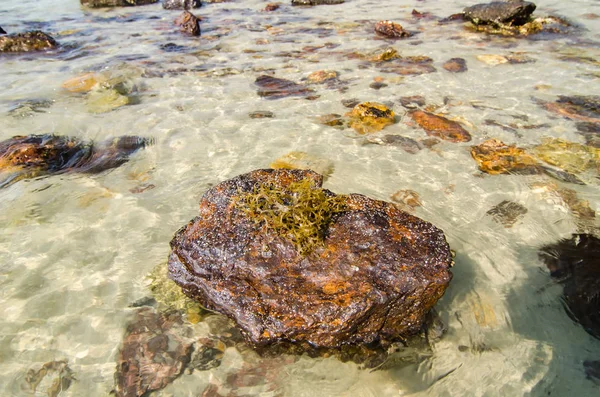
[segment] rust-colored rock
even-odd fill
[[[400,210],[393,204],[375,200],[356,194],[338,196],[329,191],[320,189],[323,177],[309,170],[267,170],[254,171],[221,183],[205,193],[200,203],[200,214],[177,232],[171,242],[172,252],[169,258],[169,275],[188,295],[196,299],[206,308],[225,314],[236,321],[247,341],[257,347],[286,342],[307,348],[336,348],[348,344],[386,343],[419,332],[426,314],[443,294],[452,276],[450,272],[451,254],[443,233],[433,225]],[[294,236],[272,226],[269,220],[297,210],[295,201],[301,202],[312,193],[326,198],[320,204],[312,202],[306,220],[329,212],[326,203],[335,202],[337,206],[327,221],[310,226],[320,230],[321,241],[310,250],[301,253]],[[246,208],[252,201],[273,218],[252,217]],[[301,230],[306,224],[290,222],[285,230]],[[276,203],[270,201],[270,192],[288,198]],[[300,184],[309,190],[297,189]]]
[[[573,234],[570,239],[564,239],[556,243],[544,246],[540,249],[539,256],[546,264],[552,277],[563,285],[564,302],[568,308],[568,314],[582,325],[587,332],[600,339],[600,238],[590,234]]]
[[[538,165],[538,161],[523,150],[513,145],[508,145],[496,139],[490,139],[478,145],[471,147],[471,154],[477,163],[480,170],[489,174],[523,173],[530,174],[540,173],[541,169]]]
[[[600,96],[579,96],[559,96],[559,99],[555,102],[551,102],[537,101],[549,111],[568,118],[574,120],[591,123],[600,123]]]
[[[193,36],[200,36],[201,32],[200,23],[200,19],[188,11],[186,10],[174,21],[175,25],[180,27],[181,31],[185,33],[189,34]]]
[[[258,95],[269,99],[278,99],[290,96],[308,96],[314,93],[313,90],[302,85],[291,81],[266,75],[262,75],[256,79],[255,83],[259,88]]]
[[[466,63],[466,61],[462,58],[451,58],[451,59],[444,63],[443,68],[449,72],[458,73],[466,72],[468,69]]]
[[[264,11],[270,12],[278,10],[280,8],[280,4],[278,3],[268,3],[265,7]]]
[[[426,131],[427,135],[434,136],[452,142],[467,142],[471,140],[471,136],[469,132],[464,129],[460,124],[447,118],[423,111],[419,110],[410,111],[410,114],[413,120]]]
[[[181,315],[177,312],[157,313],[151,308],[146,307],[137,311],[134,318],[127,328],[117,362],[117,369],[115,374],[116,392],[116,397],[142,397],[153,391],[162,389],[180,375],[189,362],[192,351],[192,340],[187,337],[191,329],[182,325]]]
[[[375,28],[376,33],[389,38],[403,38],[412,36],[413,34],[403,29],[401,25],[388,20],[383,20],[385,21],[380,21],[376,23]]]
[[[345,114],[350,118],[349,126],[359,133],[362,134],[371,133],[379,131],[395,122],[395,115],[393,111],[386,106],[382,104],[374,102],[364,102],[355,106],[352,111]]]
[[[124,136],[95,144],[89,143],[70,137],[50,135],[30,135],[28,136],[19,136],[0,142],[0,188],[22,179],[31,178],[46,175],[71,172],[96,173],[108,169],[117,167],[128,161],[128,156],[151,142],[143,138],[132,136]]]
[[[28,52],[49,50],[58,47],[58,43],[50,36],[43,32],[35,30],[23,33],[0,36],[0,52]]]

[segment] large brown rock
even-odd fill
[[[358,194],[339,196],[321,188],[322,176],[307,170],[279,170],[267,169],[254,171],[221,183],[206,192],[200,202],[200,214],[177,232],[171,242],[172,252],[169,258],[169,275],[187,295],[196,299],[206,308],[225,314],[236,321],[247,341],[257,347],[283,342],[295,343],[307,348],[335,348],[348,344],[386,343],[419,332],[426,314],[443,294],[451,279],[451,254],[443,232],[431,224],[400,210],[393,204],[368,198]],[[316,225],[320,239],[310,250],[302,249],[294,237],[301,228],[312,226],[290,224],[298,216],[313,220],[322,217],[327,220]],[[311,201],[308,214],[299,213],[296,205],[310,195],[321,196],[338,206],[332,212],[322,203]],[[250,202],[258,203],[259,210],[274,218],[251,217],[246,209]],[[289,219],[283,228],[272,227],[267,219]],[[286,199],[271,203],[267,195],[273,192]],[[299,191],[297,185],[310,185],[309,191]]]
[[[469,132],[464,129],[459,123],[434,114],[419,110],[414,110],[409,113],[413,120],[426,131],[427,135],[437,137],[450,142],[467,142],[471,140],[471,136]]]

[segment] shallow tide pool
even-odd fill
[[[243,346],[227,345],[217,364],[189,369],[153,396],[598,396],[599,380],[585,374],[584,360],[600,360],[600,343],[568,315],[562,302],[562,286],[552,279],[537,250],[579,232],[598,232],[598,221],[591,215],[600,208],[598,168],[577,175],[582,185],[556,179],[547,173],[490,175],[479,171],[469,149],[491,138],[528,149],[551,137],[586,144],[573,119],[546,110],[540,101],[555,102],[559,96],[596,95],[600,92],[600,1],[538,1],[534,16],[562,16],[574,25],[566,34],[542,34],[526,38],[506,37],[469,30],[463,22],[440,24],[439,20],[478,2],[347,0],[344,4],[294,8],[286,0],[277,11],[265,12],[266,1],[244,0],[205,4],[191,12],[202,17],[200,37],[185,36],[172,23],[182,11],[164,10],[160,4],[110,9],[87,9],[76,0],[0,1],[0,26],[9,33],[40,29],[54,37],[61,47],[46,53],[0,54],[0,142],[17,135],[40,134],[66,135],[97,142],[127,134],[151,139],[154,143],[134,153],[122,166],[96,174],[70,173],[16,181],[0,190],[0,396],[48,395],[52,370],[34,392],[29,374],[50,362],[65,360],[74,378],[60,396],[107,396],[114,389],[117,359],[125,331],[144,299],[152,297],[148,274],[166,263],[173,234],[197,214],[199,198],[209,187],[240,174],[266,167],[289,152],[303,152],[331,171],[323,186],[337,193],[359,193],[390,202],[400,189],[417,192],[421,204],[409,210],[443,230],[456,257],[451,285],[435,308],[447,332],[426,351],[411,352],[374,369],[331,357],[311,358],[307,356],[261,357]],[[362,136],[351,128],[322,125],[320,116],[351,111],[341,101],[380,102],[395,110],[396,122],[381,131]],[[426,132],[414,122],[400,98],[420,95],[426,101],[420,107],[460,123],[471,134],[471,142],[429,141]],[[63,84],[88,72],[119,79],[130,103],[106,108],[94,103],[91,94],[70,92]],[[311,97],[260,98],[255,80],[265,74],[305,84],[315,91]],[[391,46],[403,57],[429,56],[428,73],[394,71],[369,59]],[[219,337],[227,323],[214,314],[192,323],[183,317],[191,338]],[[399,23],[414,36],[394,41],[374,34],[375,22],[387,19]],[[526,211],[505,222],[487,212],[505,200],[520,204]],[[339,72],[335,84],[309,84],[308,75],[321,70]],[[446,60],[463,57],[469,70],[456,74],[443,68]],[[410,138],[419,148],[408,152],[388,135]],[[251,118],[255,111],[271,112],[273,117]],[[412,9],[433,14],[418,19]],[[584,218],[574,207],[590,209]]]

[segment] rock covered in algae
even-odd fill
[[[148,139],[132,136],[123,136],[95,144],[83,141],[73,137],[50,135],[31,135],[27,136],[17,136],[4,141],[0,142],[0,188],[22,179],[67,172],[97,173],[112,168],[118,167],[129,160],[129,155],[151,143]]]
[[[169,258],[169,275],[187,295],[196,299],[206,308],[222,313],[235,320],[247,341],[256,347],[285,342],[308,348],[337,348],[347,344],[385,343],[419,332],[426,314],[443,294],[451,279],[451,253],[442,231],[429,223],[400,210],[395,205],[356,194],[341,196],[321,188],[322,177],[310,170],[255,170],[221,183],[205,193],[200,203],[200,214],[177,232],[171,242],[172,251]]]
[[[58,47],[58,43],[50,36],[42,31],[37,30],[23,33],[13,34],[0,37],[0,52],[28,52],[49,50]]]
[[[115,391],[117,397],[138,397],[147,396],[150,392],[162,389],[180,375],[190,361],[192,350],[191,328],[183,326],[180,314],[176,312],[157,313],[151,308],[145,307],[138,310],[126,330],[122,345],[119,352],[115,377]]]
[[[464,18],[476,25],[512,25],[516,26],[524,24],[530,20],[531,14],[536,10],[536,4],[525,1],[492,1],[494,2],[477,4],[466,8],[463,11]]]
[[[289,80],[274,77],[266,75],[262,75],[256,79],[255,83],[258,87],[258,95],[268,99],[278,99],[290,96],[307,96],[313,94],[313,90]]]
[[[357,105],[345,115],[349,117],[349,126],[360,134],[373,133],[381,130],[387,126],[395,123],[395,114],[391,109],[381,103],[371,102],[365,102]]]
[[[590,234],[574,234],[568,239],[564,239],[556,243],[547,245],[540,249],[539,256],[546,264],[552,277],[563,284],[564,301],[568,309],[567,313],[584,327],[588,333],[600,339],[600,238]]]
[[[541,144],[536,146],[532,149],[532,153],[541,160],[551,165],[556,166],[569,173],[580,173],[589,170],[600,171],[600,149],[590,146],[568,141],[558,138],[543,138]]]
[[[494,175],[499,174],[516,173],[533,174],[540,173],[541,170],[536,159],[524,151],[524,150],[513,145],[508,145],[496,139],[489,139],[478,145],[471,147],[471,155],[478,165],[480,170],[486,173]]]
[[[413,34],[403,29],[401,25],[388,20],[383,20],[385,21],[380,21],[376,23],[375,28],[376,33],[385,37],[392,38],[402,38],[411,37]]]
[[[427,135],[437,137],[452,142],[467,142],[471,140],[471,136],[469,132],[464,129],[458,122],[450,120],[444,117],[420,110],[415,110],[410,112],[410,115],[415,122],[426,131]]]

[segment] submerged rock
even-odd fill
[[[433,225],[399,210],[395,205],[356,194],[339,196],[321,188],[322,177],[310,170],[256,170],[221,183],[206,192],[200,203],[200,215],[178,231],[171,242],[172,252],[169,258],[169,275],[186,294],[197,299],[204,307],[224,314],[236,321],[247,341],[257,347],[287,342],[306,348],[336,348],[349,344],[385,344],[418,332],[421,328],[426,314],[443,294],[452,276],[449,270],[452,261],[449,247],[442,232]]]
[[[89,173],[96,173],[122,165],[129,160],[129,155],[151,143],[148,139],[132,136],[124,136],[107,140],[98,144],[88,143],[72,137],[49,135],[30,135],[28,136],[19,136],[0,142],[0,187],[4,187],[19,180],[60,173],[76,172]]]
[[[294,6],[306,6],[327,5],[332,5],[341,4],[345,2],[345,0],[292,0],[291,5]]]
[[[451,58],[451,59],[444,63],[443,68],[449,72],[458,73],[466,72],[468,70],[465,59],[461,58]]]
[[[388,20],[383,20],[385,21],[380,21],[376,23],[375,28],[375,32],[380,35],[390,38],[402,38],[411,37],[413,34],[403,29],[401,25]]]
[[[345,115],[349,117],[349,126],[360,134],[373,133],[381,130],[387,126],[395,123],[395,115],[393,111],[386,106],[382,104],[374,102],[365,102],[357,105]]]
[[[413,120],[426,131],[427,135],[437,137],[452,142],[467,142],[471,140],[471,136],[469,132],[464,129],[460,124],[447,118],[423,111],[419,110],[414,110],[409,113]]]
[[[389,61],[382,64],[381,72],[386,73],[395,73],[403,76],[412,75],[418,75],[436,72],[436,68],[432,65],[433,59],[426,56],[410,56],[406,57],[400,57],[394,58]]]
[[[180,375],[190,361],[190,356],[192,352],[192,340],[188,338],[191,329],[182,325],[180,316],[178,312],[158,313],[151,308],[145,307],[137,311],[134,318],[127,327],[122,346],[117,361],[117,367],[115,375],[116,397],[142,397],[153,391],[160,390],[170,383]]]
[[[4,29],[3,30],[1,26],[0,29],[0,34],[7,34],[7,33]]]
[[[181,9],[188,10],[192,8],[198,8],[202,6],[202,0],[163,0],[162,5],[164,9]]]
[[[526,1],[492,1],[494,2],[478,4],[468,7],[463,10],[464,18],[476,25],[511,25],[515,26],[522,25],[530,20],[531,15],[536,8],[536,4]]]
[[[570,239],[564,239],[556,243],[547,245],[540,249],[539,256],[546,264],[552,277],[563,285],[564,302],[568,308],[567,313],[584,327],[587,332],[600,339],[600,238],[590,234],[573,234]]]
[[[492,175],[512,173],[536,174],[542,172],[536,159],[527,153],[523,149],[518,148],[514,145],[508,145],[496,139],[490,139],[478,145],[471,147],[471,155],[477,163],[481,171]]]
[[[600,384],[600,360],[595,361],[589,360],[585,360],[583,364],[585,373],[587,378],[593,381],[597,384]]]
[[[25,377],[25,384],[24,389],[29,389],[34,394],[39,393],[37,389],[41,388],[45,389],[47,397],[58,397],[62,391],[67,391],[72,383],[75,379],[73,372],[69,367],[67,360],[61,360],[59,361],[53,361],[43,364],[39,370],[29,369]]]
[[[200,19],[188,11],[184,11],[174,22],[175,25],[180,27],[181,31],[190,35],[195,36],[201,36]]]
[[[290,96],[308,96],[314,93],[313,90],[302,85],[291,81],[266,75],[262,75],[256,79],[255,84],[259,87],[258,94],[260,96],[269,99],[278,99]]]
[[[391,200],[402,210],[410,213],[414,212],[415,208],[419,207],[422,205],[419,194],[415,191],[408,189],[400,190],[396,192],[390,196]]]
[[[41,31],[36,30],[23,33],[13,34],[0,37],[0,52],[28,52],[49,50],[58,47],[58,43],[49,35]]]
[[[265,6],[264,11],[270,12],[278,10],[280,8],[280,4],[278,3],[269,3]]]
[[[600,173],[600,149],[593,147],[571,142],[558,138],[543,138],[541,144],[534,147],[531,152],[538,158],[546,163],[557,167],[569,173],[581,173],[587,170],[593,170]]]
[[[152,4],[156,3],[160,0],[81,0],[81,4],[88,7],[93,8],[121,7],[128,6],[138,6]]]
[[[524,206],[518,203],[506,200],[505,200],[495,206],[487,212],[495,221],[501,224],[506,228],[512,227],[517,221],[521,220],[528,211]]]
[[[305,152],[297,151],[293,151],[280,157],[270,164],[270,167],[274,169],[292,169],[311,170],[319,174],[323,175],[324,179],[328,178],[333,173],[334,167],[333,162],[325,158],[318,157]]]
[[[600,123],[600,96],[593,95],[585,96],[578,95],[572,96],[562,96],[562,94],[556,102],[546,102],[540,100],[536,101],[549,111],[568,118],[574,120],[593,123]]]

